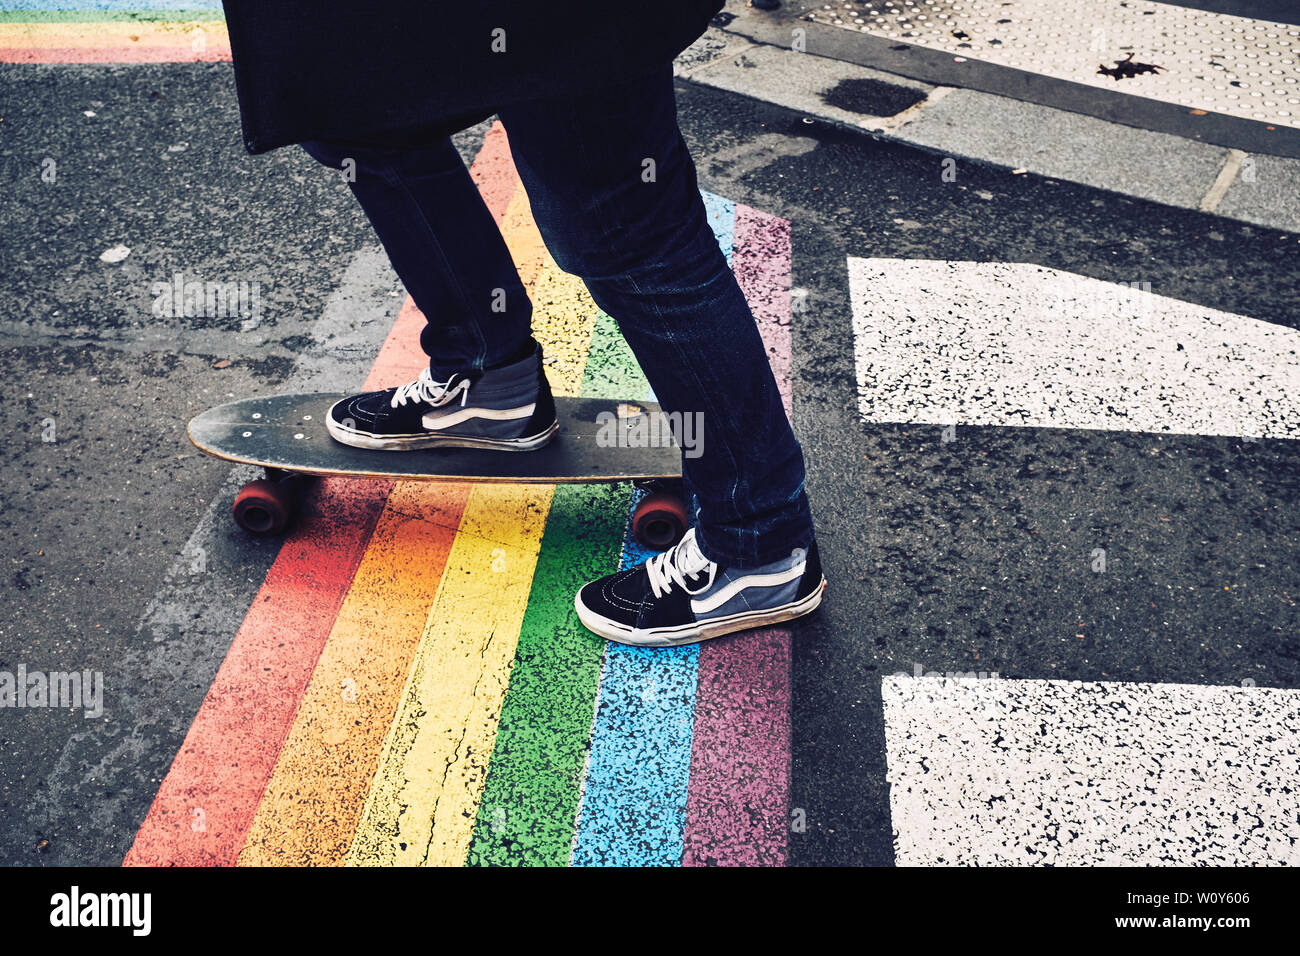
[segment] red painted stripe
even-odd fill
[[[201,53],[194,53],[189,42],[170,45],[136,45],[116,47],[110,46],[93,48],[75,47],[44,47],[40,48],[0,47],[0,62],[9,63],[71,64],[96,63],[223,62],[231,61],[230,48],[213,46]]]
[[[791,769],[791,633],[788,629],[770,628],[700,644],[697,693],[682,865],[785,865],[787,855]],[[788,415],[791,410],[791,223],[737,203],[733,236],[733,269],[758,322]]]
[[[331,479],[320,482],[306,501],[298,528],[287,538],[258,593],[124,861],[124,865],[234,865],[308,683],[392,486],[389,482]],[[383,347],[364,388],[373,389],[411,380],[427,362],[417,343],[424,318],[408,299]],[[493,198],[490,208],[503,212],[517,181],[501,135],[487,140],[471,173]],[[497,180],[509,170],[508,188]]]
[[[328,479],[322,482],[308,499],[299,525],[284,543],[252,605],[124,861],[124,865],[234,865],[302,695],[390,490],[390,483]]]

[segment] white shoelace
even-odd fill
[[[459,391],[461,398],[461,407],[466,405],[470,383],[469,379],[461,379],[454,387],[451,383],[457,379],[455,375],[442,384],[433,380],[429,369],[425,368],[416,381],[397,388],[390,402],[390,406],[394,408],[404,405],[408,400],[413,400],[437,407],[449,403]]]
[[[675,583],[691,594],[697,594],[708,589],[712,584],[717,571],[717,565],[709,560],[699,551],[692,527],[679,543],[663,553],[651,557],[645,564],[653,594],[657,598],[669,592]],[[708,573],[707,581],[699,588],[693,591],[686,585],[686,577],[695,575],[706,569]]]

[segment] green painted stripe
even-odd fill
[[[630,483],[606,485],[564,485],[556,488],[546,526],[467,862],[471,865],[568,865],[606,646],[604,640],[588,632],[577,619],[572,596],[589,580],[618,570],[632,493]],[[648,393],[648,385],[612,318],[600,312],[595,320],[581,392],[583,396],[633,399]]]
[[[651,391],[645,376],[613,319],[601,311],[593,324],[592,338],[581,393],[588,397],[639,401]]]
[[[572,596],[585,582],[617,570],[628,506],[627,485],[566,485],[557,487],[550,510],[491,759],[467,861],[471,865],[568,865],[605,647],[603,640],[587,631],[577,619]]]
[[[111,22],[133,21],[140,22],[176,22],[180,23],[200,21],[208,22],[225,20],[221,10],[155,10],[133,11],[98,10],[0,10],[0,23],[48,23]]]

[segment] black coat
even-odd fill
[[[489,116],[508,103],[595,87],[621,75],[671,60],[699,36],[725,0],[436,0],[224,0],[246,147],[252,154],[307,140],[322,139],[354,143],[409,142],[462,129]]]

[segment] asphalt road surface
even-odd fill
[[[512,653],[497,754],[479,753],[469,823],[445,839],[469,861],[538,862],[568,838],[574,862],[783,862],[795,865],[915,862],[1293,862],[1295,733],[1300,668],[1296,418],[1297,237],[1085,187],[960,163],[838,129],[753,100],[679,83],[680,120],[714,211],[733,218],[737,257],[742,227],[788,238],[788,322],[776,318],[829,588],[822,610],[752,652],[787,669],[742,709],[756,721],[733,739],[718,730],[716,753],[767,732],[782,740],[696,801],[696,767],[712,768],[703,712],[707,667],[749,656],[744,636],[672,661],[624,661],[595,642],[585,647],[587,737],[568,743],[579,768],[549,804],[529,788],[528,649]],[[276,829],[294,813],[267,810],[247,788],[305,774],[279,742],[311,738],[293,699],[247,701],[244,712],[282,721],[261,778],[221,762],[232,738],[257,729],[220,721],[238,709],[213,681],[271,587],[282,541],[248,539],[226,520],[236,477],[186,442],[187,418],[223,400],[305,384],[349,389],[363,382],[406,299],[344,184],[297,151],[244,155],[227,64],[0,67],[0,164],[4,171],[0,359],[4,380],[0,529],[6,612],[0,623],[0,670],[102,672],[104,715],[59,708],[7,709],[0,717],[0,862],[35,865],[175,860],[319,860],[329,849]],[[358,837],[347,853],[397,861],[408,848],[377,846],[388,806],[421,806],[383,770],[398,744],[383,736],[349,808]],[[157,286],[178,274],[200,280],[256,284],[257,309],[205,318],[156,314]],[[618,545],[623,526],[576,523],[557,504],[543,542],[571,533],[583,554]],[[369,500],[318,518],[358,549],[379,517]],[[204,791],[238,810],[199,806],[223,851],[186,844],[199,829],[183,795]],[[304,606],[338,609],[325,566],[288,593]],[[544,270],[533,301],[562,314],[573,288]],[[456,138],[468,164],[484,149],[485,125]],[[613,695],[623,667],[645,667],[623,699]],[[695,706],[693,729],[658,718]],[[544,575],[544,544],[532,588],[563,587]],[[783,255],[758,248],[755,275]],[[186,744],[202,707],[214,715]],[[399,755],[410,770],[420,741]]]

